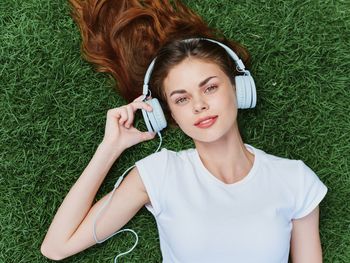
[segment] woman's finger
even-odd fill
[[[122,107],[120,110],[120,116],[121,116],[119,120],[119,124],[123,125],[125,122],[126,121],[128,120],[128,114],[126,108],[127,107]]]
[[[148,111],[152,111],[153,110],[152,106],[145,102],[140,101],[136,101],[136,102],[131,103],[133,108],[134,113],[137,109],[144,109]]]
[[[126,106],[127,113],[128,115],[128,119],[125,124],[126,127],[129,128],[130,128],[130,127],[134,120],[134,113],[132,105],[131,106],[130,104]]]
[[[143,101],[145,97],[145,95],[142,95],[138,97],[133,101],[135,102],[139,101]]]
[[[141,141],[144,141],[153,139],[155,137],[156,133],[152,132],[140,132],[140,135]]]

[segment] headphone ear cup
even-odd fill
[[[152,112],[149,112],[143,109],[141,109],[147,128],[149,132],[158,132],[165,128],[167,124],[164,114],[159,102],[157,98],[153,98],[150,100],[144,101],[148,104],[152,106]]]
[[[241,109],[254,108],[256,105],[257,97],[256,93],[256,89],[254,80],[251,76],[250,73],[249,75],[237,76],[235,77],[236,89],[237,100],[238,108]]]

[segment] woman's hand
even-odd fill
[[[138,130],[133,126],[134,116],[135,111],[139,109],[144,109],[148,111],[152,111],[152,107],[148,104],[142,101],[143,95],[135,99],[132,103],[119,107],[108,110],[107,115],[105,131],[103,142],[111,146],[117,146],[123,150],[128,148],[143,141],[153,139],[156,133],[146,132],[142,132]]]

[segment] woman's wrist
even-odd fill
[[[105,152],[109,153],[109,155],[116,159],[117,158],[120,156],[125,149],[119,144],[113,143],[104,140],[103,139],[99,145],[98,144],[98,149]]]

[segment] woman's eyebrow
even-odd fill
[[[198,87],[201,87],[208,83],[210,79],[217,77],[218,76],[212,76],[210,77],[209,77],[199,83]]]
[[[218,76],[210,76],[199,83],[198,87],[201,87],[208,83],[210,79],[217,77]],[[182,90],[184,89],[180,90],[175,90],[170,93],[169,97],[170,97],[175,94],[181,94],[186,93],[186,90]]]

